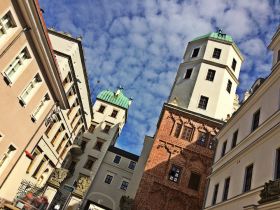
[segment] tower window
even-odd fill
[[[229,94],[231,92],[232,82],[229,80],[228,79],[227,88],[226,89]]]
[[[200,48],[195,48],[193,51],[191,58],[192,57],[193,58],[198,56]]]
[[[98,139],[93,149],[100,151],[101,151],[103,144],[103,142],[99,140]]]
[[[233,135],[232,144],[232,148],[234,148],[236,146],[238,134],[238,130],[236,130]]]
[[[186,140],[191,141],[191,137],[192,135],[193,129],[186,126],[185,125],[182,133],[181,138]]]
[[[128,166],[129,169],[134,170],[136,165],[136,162],[132,161],[131,160]]]
[[[174,137],[178,138],[180,134],[182,128],[182,124],[181,123],[177,123],[176,125],[176,129],[174,133]]]
[[[215,72],[217,71],[209,69],[207,75],[206,80],[211,81],[213,81],[215,76]]]
[[[215,205],[217,200],[218,191],[219,187],[219,184],[216,184],[214,188],[213,198],[212,201],[212,205]]]
[[[251,188],[252,177],[253,169],[253,164],[252,164],[248,166],[247,166],[245,171],[244,186],[243,192],[246,192],[250,190]]]
[[[226,152],[227,142],[226,140],[223,144],[221,153],[221,157],[223,157],[225,154]]]
[[[100,105],[99,110],[98,108],[98,112],[103,113],[104,113],[105,107],[104,105]]]
[[[192,69],[187,69],[187,71],[185,75],[184,79],[189,79],[191,77],[192,71],[194,69],[190,68]]]
[[[116,117],[118,113],[118,111],[117,110],[113,110],[111,114],[111,117],[116,118]]]
[[[210,98],[203,96],[201,96],[200,99],[198,106],[198,108],[205,109],[206,110],[208,102],[208,99]]]
[[[104,182],[108,184],[112,184],[111,183],[113,179],[113,176],[108,174],[107,175]]]
[[[201,179],[201,175],[197,174],[198,173],[191,172],[190,180],[189,181],[188,188],[192,189],[196,191],[200,190],[199,189],[200,181]]]
[[[181,168],[175,165],[172,165],[172,166],[169,173],[169,180],[177,183],[179,180],[181,172]]]
[[[228,196],[230,181],[230,177],[226,178],[228,179],[225,179],[224,187],[223,198],[222,197],[223,201],[227,200]]]
[[[211,57],[218,59],[220,58],[221,53],[221,49],[215,48],[213,54],[213,56]]]
[[[114,163],[119,164],[120,160],[121,160],[121,156],[117,155],[116,155],[113,161]]]
[[[102,130],[103,132],[108,134],[110,130],[111,126],[109,125],[105,125],[105,128]]]
[[[259,125],[260,111],[259,109],[258,111],[256,111],[253,115],[252,127],[251,131],[254,131]]]
[[[237,61],[233,58],[232,65],[231,66],[234,71],[236,68]]]

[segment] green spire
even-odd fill
[[[132,99],[125,96],[123,92],[123,88],[121,87],[119,87],[116,92],[115,92],[108,90],[104,90],[100,92],[97,96],[97,99],[99,99],[117,106],[121,107],[125,109],[128,109],[131,103]]]

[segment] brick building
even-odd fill
[[[184,61],[180,64],[176,78],[167,103],[164,104],[158,124],[156,133],[154,137],[154,142],[141,179],[134,201],[134,209],[141,210],[163,210],[167,209],[180,210],[198,210],[202,208],[207,180],[214,155],[215,143],[214,137],[227,119],[237,107],[233,106],[236,104],[236,96],[235,92],[238,84],[238,78],[241,65],[243,58],[231,37],[219,31],[218,33],[211,33],[193,40],[188,45],[184,57]]]

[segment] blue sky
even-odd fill
[[[163,104],[167,99],[178,67],[182,59],[187,42],[198,36],[214,31],[219,27],[226,33],[232,36],[245,58],[241,71],[238,93],[242,99],[244,91],[250,87],[256,78],[268,76],[271,66],[271,53],[266,49],[279,23],[280,0],[184,0],[69,0],[40,0],[41,7],[45,10],[44,17],[48,27],[53,27],[58,31],[68,32],[74,36],[82,36],[89,82],[93,101],[100,90],[105,89],[113,90],[121,84],[125,89],[125,95],[135,98],[129,111],[127,124],[117,142],[117,146],[137,154],[140,153],[145,135],[154,135],[158,118]]]

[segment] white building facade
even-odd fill
[[[279,195],[280,161],[280,143],[279,139],[280,135],[280,55],[280,34],[279,29],[273,38],[269,47],[273,52],[273,64],[271,73],[264,81],[260,79],[253,85],[250,96],[243,104],[217,135],[218,144],[210,178],[208,189],[204,206],[204,210],[240,210],[244,209],[249,210],[255,210],[259,209],[266,210],[272,210],[280,209]]]

